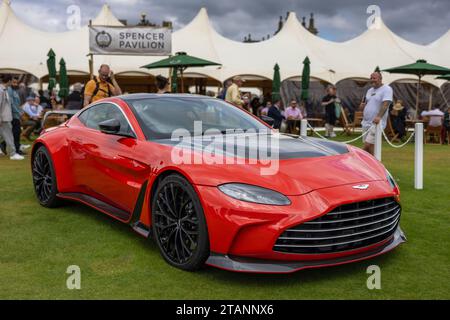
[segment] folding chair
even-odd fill
[[[343,128],[343,134],[352,135],[350,134],[354,132],[354,128],[352,128],[348,120],[347,115],[344,108],[341,105],[341,111],[339,121],[340,124]]]
[[[387,119],[387,124],[385,129],[385,133],[391,142],[394,142],[399,141],[399,137],[398,139],[399,134],[395,132],[395,131],[392,125],[391,116],[389,115]]]
[[[436,143],[436,141],[438,141],[437,143],[442,144],[442,138],[441,134],[442,126],[434,127],[428,125],[426,129],[425,130],[425,139],[424,143],[427,143],[432,141],[432,143]]]

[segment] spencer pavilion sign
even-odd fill
[[[171,30],[167,28],[139,27],[113,27],[91,26],[89,38],[90,48],[90,53],[100,55],[171,55]]]

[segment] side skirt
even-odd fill
[[[130,216],[130,213],[118,208],[111,205],[91,196],[85,194],[79,193],[58,193],[58,197],[65,199],[78,201],[106,214],[123,222],[127,222]]]
[[[144,237],[147,238],[151,235],[151,228],[140,222],[140,218],[147,188],[148,182],[149,181],[145,181],[141,189],[137,199],[135,207],[132,214],[125,211],[102,201],[98,199],[88,195],[80,193],[59,193],[57,196],[63,199],[65,199],[77,201],[87,205],[120,221],[129,224],[135,232]]]

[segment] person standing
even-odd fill
[[[245,81],[246,80],[242,79],[240,76],[237,76],[233,77],[233,82],[227,90],[226,93],[225,100],[230,103],[242,108],[244,104],[244,102],[241,98],[240,88]]]
[[[322,104],[325,108],[325,126],[326,130],[325,137],[336,137],[336,134],[334,132],[334,127],[337,119],[336,116],[336,104],[337,100],[336,91],[336,87],[332,85],[329,85],[326,90],[326,94],[322,100]]]
[[[8,88],[11,84],[12,77],[9,75],[4,75],[2,79],[2,83],[0,85],[0,136],[3,137],[7,147],[6,151],[9,152],[11,160],[22,160],[25,158],[17,153],[14,142],[14,138],[12,130],[12,125],[13,115],[12,111],[11,100],[8,93]]]
[[[122,93],[121,89],[116,80],[113,72],[108,65],[104,64],[100,66],[98,71],[99,75],[93,79],[88,82],[85,87],[84,96],[84,101],[83,106],[85,107],[91,103],[109,97],[121,95]]]
[[[367,132],[364,138],[363,136],[364,145],[363,149],[373,155],[374,155],[374,149],[376,130],[375,125],[381,123],[382,129],[383,131],[386,126],[389,107],[393,101],[393,89],[388,85],[382,83],[382,75],[378,72],[371,73],[370,79],[372,86],[367,92],[364,100],[360,105],[360,107],[363,111],[363,115],[362,126],[363,132]]]
[[[23,105],[26,101],[27,96],[28,98],[28,91],[26,86],[24,82],[20,82],[19,85],[18,92],[20,99],[20,105]]]
[[[22,155],[20,140],[22,128],[21,130],[21,115],[23,112],[20,107],[21,105],[21,100],[18,91],[19,87],[18,78],[14,77],[12,80],[12,84],[8,88],[8,93],[11,100],[12,115],[13,119],[11,123],[16,153]]]

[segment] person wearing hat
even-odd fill
[[[397,132],[398,134],[400,139],[404,137],[406,133],[406,117],[407,113],[406,109],[403,105],[401,100],[397,100],[392,109],[390,113],[391,115],[392,126],[396,134]]]
[[[226,101],[235,105],[242,108],[244,104],[244,102],[241,97],[240,88],[245,80],[243,79],[239,76],[235,76],[232,80],[233,82],[227,90],[226,93],[225,99]]]

